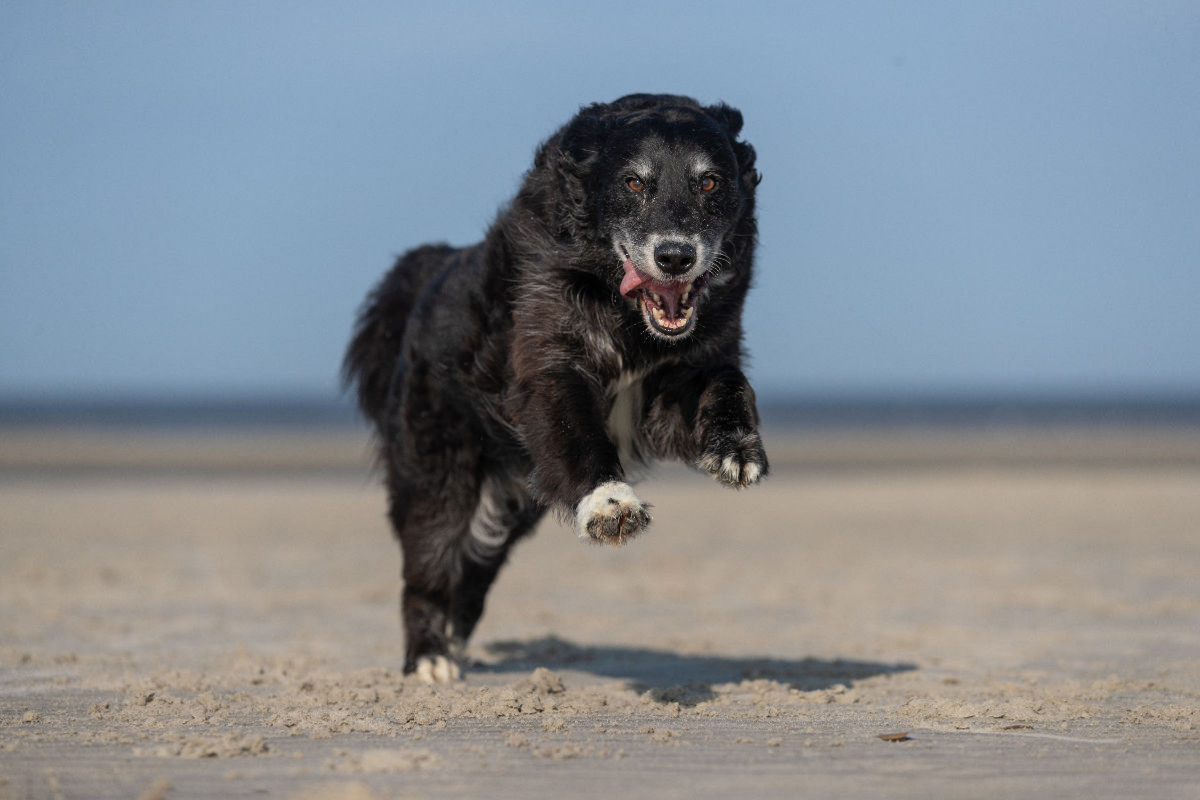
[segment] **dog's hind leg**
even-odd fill
[[[427,682],[449,682],[458,678],[459,669],[450,656],[448,634],[452,591],[458,579],[458,531],[465,529],[465,521],[455,519],[448,512],[459,505],[443,501],[393,475],[390,484],[390,517],[400,543],[403,557],[401,610],[405,632],[405,674],[417,674]]]
[[[452,588],[449,639],[451,652],[459,657],[484,610],[486,595],[502,566],[513,543],[530,532],[546,510],[531,498],[525,480],[493,474],[485,477],[480,486],[479,499],[460,550],[460,566],[457,580]]]
[[[510,546],[531,530],[545,510],[531,499],[527,489],[521,481],[489,475],[478,481],[457,481],[434,496],[394,477],[391,482],[391,518],[402,546],[404,587],[402,605],[406,645],[404,671],[432,683],[450,682],[460,677],[457,662],[483,611],[486,594],[506,559]],[[472,509],[461,517],[451,513],[454,509]],[[475,494],[474,507],[465,495]]]

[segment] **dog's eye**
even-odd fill
[[[642,191],[645,187],[644,181],[636,177],[630,177],[626,179],[626,184],[630,190],[637,192]]]
[[[700,180],[699,188],[704,192],[711,192],[716,188],[717,182],[712,176],[706,176]]]

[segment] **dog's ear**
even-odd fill
[[[763,178],[755,168],[756,152],[748,142],[739,142],[737,138],[743,126],[743,115],[739,110],[723,103],[705,108],[706,113],[720,124],[725,130],[738,162],[744,188],[751,194]]]
[[[574,237],[589,226],[589,216],[587,182],[592,169],[602,150],[608,131],[608,123],[604,118],[588,113],[586,109],[563,130],[559,142],[556,163],[558,212],[560,232]]]
[[[589,114],[586,110],[567,125],[562,133],[559,147],[560,153],[560,163],[567,163],[569,168],[576,171],[588,169],[598,156],[603,147],[604,140],[608,130],[608,122],[600,116]]]
[[[724,127],[731,140],[736,139],[743,126],[743,115],[739,110],[723,103],[705,108],[706,113]]]

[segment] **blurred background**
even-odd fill
[[[9,420],[88,414],[145,421],[197,414],[351,420],[336,374],[356,308],[396,254],[425,241],[475,242],[517,186],[537,144],[584,104],[638,91],[680,93],[739,106],[761,167],[759,276],[746,313],[752,377],[774,419],[795,421],[861,416],[1096,414],[1158,419],[1200,418],[1200,6],[1193,2],[921,2],[605,3],[33,2],[0,3],[0,407]]]

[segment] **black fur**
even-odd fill
[[[390,517],[404,554],[403,612],[407,641],[405,671],[412,672],[422,660],[448,656],[464,644],[482,613],[486,593],[514,542],[529,532],[549,507],[573,517],[581,536],[620,544],[650,523],[647,509],[623,483],[631,462],[671,457],[695,465],[738,489],[767,474],[753,392],[741,371],[742,306],[750,281],[756,234],[754,149],[738,139],[743,116],[726,105],[703,107],[689,97],[633,94],[609,104],[588,105],[540,147],[514,201],[499,214],[483,242],[471,247],[425,246],[404,254],[366,301],[345,358],[344,376],[377,431],[390,499]],[[628,273],[643,283],[621,294]]]

